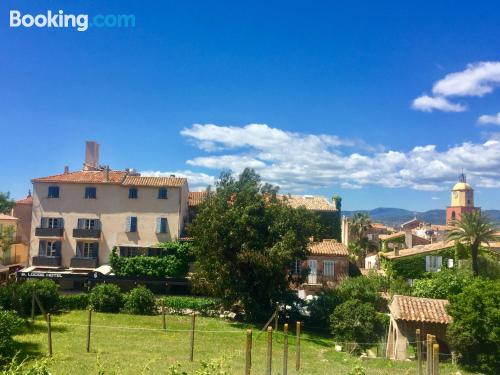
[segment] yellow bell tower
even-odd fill
[[[448,224],[456,220],[461,220],[462,213],[474,211],[478,209],[474,206],[474,191],[472,187],[466,182],[466,176],[462,173],[459,177],[459,181],[454,186],[451,193],[451,205],[447,207],[446,220]]]

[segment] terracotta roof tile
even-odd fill
[[[33,179],[32,182],[66,183],[78,183],[101,184],[107,183],[108,184],[120,184],[127,173],[124,171],[109,171],[109,177],[106,181],[105,171],[101,170],[98,171],[79,171],[55,175],[46,177],[38,178]]]
[[[397,238],[403,237],[405,236],[405,232],[398,232],[396,233],[384,235],[379,235],[379,239],[383,241],[396,239]]]
[[[16,201],[16,204],[33,204],[33,200],[32,196],[28,196],[30,197],[27,197],[23,199]]]
[[[394,319],[399,320],[412,321],[430,323],[448,324],[453,320],[446,311],[446,307],[449,303],[447,300],[413,297],[398,295],[394,295],[393,299],[390,305],[390,312]]]
[[[207,192],[206,191],[202,191],[196,192],[197,191],[193,191],[188,193],[188,205],[193,207],[198,205],[201,204],[206,197],[207,196]]]
[[[345,245],[334,240],[324,240],[320,242],[313,242],[309,244],[308,249],[310,254],[315,255],[331,255],[344,256],[348,256],[348,251]]]
[[[280,197],[286,202],[293,208],[304,207],[309,210],[322,211],[336,211],[336,206],[326,198],[322,196],[302,195],[281,195]]]
[[[391,259],[415,255],[430,252],[442,250],[452,247],[455,245],[453,241],[439,241],[437,242],[425,245],[420,245],[412,247],[413,248],[399,250],[399,255],[395,255],[394,251],[386,253],[379,253],[386,258]]]
[[[187,180],[186,178],[172,177],[161,177],[131,176],[127,176],[121,185],[128,186],[134,186],[157,187],[181,187],[185,184]]]

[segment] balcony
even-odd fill
[[[59,256],[36,256],[32,257],[32,266],[51,267],[60,267],[61,265],[61,257]]]
[[[39,227],[35,229],[35,235],[39,237],[63,237],[64,229],[65,228],[45,228]]]
[[[96,258],[80,257],[76,256],[70,259],[70,267],[73,268],[79,268],[92,269],[97,268],[98,264],[98,260]]]
[[[99,239],[101,234],[101,230],[99,229],[80,229],[76,228],[78,229],[73,229],[73,237],[76,238],[81,238],[88,239],[86,238],[95,239]]]

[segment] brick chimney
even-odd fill
[[[93,141],[87,141],[86,144],[85,156],[84,171],[86,171],[97,170],[99,165],[99,144]]]
[[[408,248],[408,249],[413,247],[413,243],[412,242],[413,238],[412,231],[410,230],[406,230],[405,233],[405,240],[406,248]]]

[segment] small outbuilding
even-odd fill
[[[436,339],[440,346],[440,352],[449,352],[446,336],[446,330],[447,326],[452,320],[451,316],[446,312],[447,300],[413,297],[398,295],[394,295],[389,307],[390,313],[390,321],[387,344],[386,356],[391,359],[400,360],[407,359],[407,353],[408,345],[416,343],[416,329],[420,329],[422,341],[428,334],[436,335]]]

